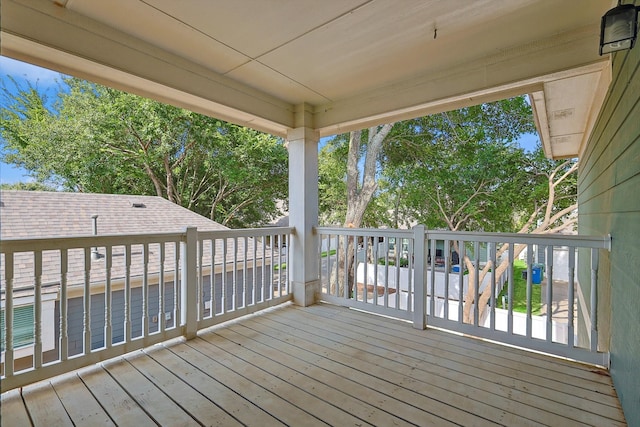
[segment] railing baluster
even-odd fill
[[[573,348],[575,345],[575,329],[574,315],[575,309],[574,304],[575,296],[574,292],[575,284],[575,256],[576,248],[569,246],[568,275],[568,288],[567,292],[568,298],[568,340],[567,344],[569,348]]]
[[[435,309],[436,305],[435,303],[437,298],[436,291],[435,283],[436,279],[435,270],[435,255],[437,251],[437,243],[436,239],[430,239],[430,249],[431,257],[429,265],[430,269],[429,274],[430,285],[429,289],[430,301],[429,309],[430,315],[435,317],[436,315]]]
[[[84,342],[84,346],[83,351],[85,355],[91,354],[91,327],[90,323],[91,319],[91,308],[90,310],[91,302],[90,276],[91,262],[91,249],[85,246],[84,251],[84,311],[83,320]]]
[[[283,280],[283,269],[282,267],[284,262],[282,253],[284,248],[288,248],[284,242],[284,246],[282,245],[278,248],[278,252],[277,254],[278,258],[278,262],[277,277],[278,277],[277,284],[278,284],[277,295],[278,297],[282,296]],[[281,241],[282,239],[279,234],[278,240]]]
[[[507,297],[508,311],[507,316],[508,320],[507,331],[509,335],[513,335],[513,306],[514,284],[514,269],[513,265],[515,256],[514,253],[514,243],[509,243],[508,250],[508,288]],[[530,277],[530,274],[527,275]]]
[[[531,339],[532,333],[532,292],[533,272],[532,265],[533,245],[529,244],[527,250],[527,271],[526,294],[526,336]]]
[[[261,300],[262,302],[266,301],[266,295],[267,279],[266,275],[267,271],[267,266],[266,237],[268,236],[264,236],[262,242],[261,268]]]
[[[164,281],[165,273],[165,249],[166,243],[162,241],[159,245],[159,264],[158,287],[158,330],[160,334],[164,333],[166,324],[165,315],[165,279]]]
[[[426,252],[427,252],[425,227],[422,225],[418,225],[413,228],[414,233],[414,237],[410,242],[410,254],[409,267],[412,263],[411,257],[415,262],[414,266],[415,282],[415,295],[413,317],[413,327],[419,329],[426,329],[426,278],[425,274],[426,270]],[[408,307],[412,307],[409,302]],[[433,293],[431,296],[433,301]]]
[[[149,316],[148,312],[149,298],[148,266],[149,260],[149,245],[145,242],[142,249],[143,253],[143,257],[142,290],[142,335],[145,339],[149,334]]]
[[[222,260],[221,283],[221,302],[222,308],[221,312],[222,314],[226,313],[228,308],[227,303],[227,285],[228,287],[227,278],[227,267],[228,247],[228,243],[226,238],[222,238],[223,249]]]
[[[130,244],[124,246],[125,264],[125,275],[124,298],[124,331],[125,343],[131,342],[132,336],[132,324],[131,301],[131,256],[132,248]]]
[[[415,288],[415,278],[410,274],[408,274],[408,290],[407,307],[407,311],[412,312],[415,302],[414,300],[416,296],[414,296]],[[412,271],[414,264],[413,260],[414,250],[414,239],[408,239],[408,270]],[[426,301],[426,299],[422,304],[423,308]],[[424,287],[424,283],[419,285]]]
[[[105,301],[104,326],[105,348],[111,348],[112,346],[112,289],[111,277],[112,265],[112,246],[107,245],[105,249],[105,290],[104,295]]]
[[[385,249],[384,254],[384,261],[385,259],[384,268],[384,276],[385,280],[384,288],[385,286],[384,293],[384,307],[389,307],[389,248],[388,237],[385,236],[383,239],[383,244]],[[399,292],[399,284],[396,284],[396,293]],[[401,308],[396,305],[395,308],[397,309]]]
[[[480,297],[479,288],[479,277],[480,271],[479,267],[480,261],[480,242],[476,240],[474,243],[474,271],[475,271],[473,284],[474,288],[473,323],[475,326],[479,326],[479,295]]]
[[[546,291],[547,319],[546,317],[546,339],[548,343],[553,341],[553,267],[554,245],[548,245],[546,253],[546,280],[547,284]]]
[[[232,311],[237,311],[237,297],[238,299],[237,290],[237,277],[238,255],[238,238],[234,236],[233,241],[233,258],[232,281],[232,287],[231,291],[232,293]]]
[[[496,252],[497,244],[490,242],[488,242],[487,249],[489,257],[489,262],[491,263],[490,286],[491,286],[490,295],[490,329],[495,331],[496,315],[496,289],[497,285],[496,280]]]
[[[173,312],[174,316],[172,322],[173,328],[178,328],[180,319],[182,319],[182,295],[181,288],[180,279],[182,275],[181,266],[181,243],[177,242],[174,242],[174,281],[173,285],[174,301],[174,308]]]
[[[459,279],[458,292],[459,303],[458,306],[458,319],[457,319],[459,323],[464,323],[464,307],[466,294],[464,284],[464,269],[462,266],[463,261],[466,257],[466,245],[465,241],[461,240],[458,242],[460,252],[459,257],[461,262],[461,266],[460,270],[458,274]]]
[[[35,341],[34,346],[34,368],[37,369],[42,366],[42,251],[37,249],[34,253],[34,277],[35,281],[34,286],[34,325],[35,329],[34,334]]]
[[[257,305],[257,264],[258,266],[257,259],[257,240],[254,236],[252,239],[253,254],[252,275],[252,305]],[[246,264],[246,259],[245,262]]]
[[[197,310],[197,320],[203,319],[204,315],[204,302],[203,298],[204,288],[203,258],[204,254],[204,240],[199,239],[197,246],[197,288],[196,298]]]
[[[591,330],[591,337],[590,348],[592,352],[596,352],[598,347],[597,310],[597,278],[599,262],[599,250],[594,248],[591,251],[591,271],[590,294],[590,308]]]
[[[68,296],[67,292],[68,285],[67,281],[68,269],[68,249],[60,249],[60,278],[60,332],[59,336],[60,358],[61,361],[66,361],[68,358]]]
[[[363,245],[364,263],[363,296],[363,301],[367,303],[368,297],[368,284],[369,280],[368,279],[368,237],[363,235]],[[356,276],[357,269],[354,269],[354,276]],[[356,259],[357,257],[357,250],[356,252]],[[357,284],[357,278],[355,281]]]
[[[443,318],[449,320],[449,296],[450,276],[449,276],[451,269],[450,263],[450,259],[449,255],[451,251],[451,241],[447,239],[444,241],[445,259],[445,265],[444,288],[443,311]],[[458,268],[460,269],[462,265],[458,264]],[[436,316],[434,311],[431,316]]]
[[[377,236],[373,236],[373,245],[371,250],[373,255],[374,284],[373,285],[373,294],[372,296],[374,305],[378,305],[378,248],[379,244]],[[383,298],[384,300],[384,295]]]
[[[400,274],[400,263],[401,255],[400,250],[402,243],[401,239],[398,235],[395,239],[395,281],[396,285],[395,302],[395,307],[400,309],[401,294],[402,290],[401,291]],[[408,312],[411,308],[407,305],[406,309]]]
[[[13,304],[14,258],[14,254],[11,252],[6,252],[4,257],[5,265],[5,280],[6,284],[5,295],[5,308],[4,312],[5,320],[5,358],[4,373],[6,378],[13,376],[14,372],[14,359],[13,332],[14,308]]]
[[[210,265],[209,288],[210,295],[209,297],[210,313],[210,317],[214,317],[216,313],[217,309],[215,297],[215,282],[216,270],[215,266],[216,248],[216,239],[212,238],[210,241]]]

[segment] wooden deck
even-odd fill
[[[117,425],[121,426],[244,425],[268,426],[279,425],[392,426],[396,425],[445,426],[449,425],[566,426],[576,425],[613,426],[626,425],[610,377],[594,368],[435,330],[417,331],[409,324],[325,304],[302,308],[288,304],[202,332],[193,340],[167,343],[89,368],[6,393],[2,397],[2,426]]]

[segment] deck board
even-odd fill
[[[396,395],[399,390],[412,390],[424,397],[424,402],[419,407],[462,425],[495,424],[541,425],[535,421],[524,418],[521,414],[508,412],[486,404],[483,391],[473,396],[466,382],[467,378],[463,376],[461,385],[460,379],[451,377],[439,378],[437,370],[430,376],[426,376],[415,368],[383,358],[375,352],[376,348],[357,345],[357,339],[349,338],[342,343],[336,342],[340,334],[335,332],[330,339],[323,339],[313,336],[313,324],[310,329],[301,331],[289,330],[289,334],[300,339],[296,344],[309,348],[314,348],[317,355],[322,356],[329,349],[334,350],[323,359],[333,361],[346,367],[343,375],[353,378],[358,372],[366,382],[373,378],[381,379],[391,386],[390,395]],[[276,330],[287,326],[275,324],[269,329]],[[305,320],[296,323],[296,327],[300,327]],[[309,337],[314,343],[303,341]],[[321,358],[317,363],[324,363]],[[353,349],[347,347],[352,345]]]
[[[295,365],[294,359],[285,352],[270,349],[270,348],[248,340],[244,336],[227,329],[219,331],[224,340],[217,340],[227,346],[242,343],[241,349],[236,350],[238,356],[249,363],[259,364],[281,379],[275,384],[283,388],[282,392],[294,399],[298,405],[304,406],[316,416],[330,425],[361,425],[363,421],[376,425],[409,425],[411,424],[380,409],[386,402],[377,400],[371,390],[346,383],[336,384],[332,387],[327,386],[319,380],[327,377],[331,372],[313,372],[314,375],[305,375],[301,372],[312,365],[303,366]],[[320,397],[314,399],[312,393]],[[344,414],[335,409],[340,408]],[[280,359],[277,363],[275,358]]]
[[[79,372],[80,377],[95,398],[109,415],[116,425],[125,426],[127,425],[139,427],[150,426],[157,426],[153,420],[136,402],[103,368],[90,371]],[[37,426],[42,424],[35,423]]]
[[[189,385],[164,366],[160,364],[146,354],[142,357],[138,357],[132,358],[128,361],[141,373],[148,379],[154,383],[156,387],[171,396],[175,403],[179,405],[183,410],[189,413],[203,425],[214,426],[241,426],[242,424],[225,412],[217,405]]]
[[[0,422],[8,426],[26,426],[31,425],[31,422],[25,406],[19,389],[14,389],[2,394],[0,398]]]
[[[160,351],[150,354],[151,357],[185,380],[190,386],[197,390],[241,423],[248,426],[280,426],[285,425],[268,413],[251,403],[246,394],[237,394],[234,390],[227,387],[224,383],[229,381],[229,373],[221,370],[215,371],[206,366],[205,356],[185,344],[181,344],[170,348],[166,351]],[[248,389],[245,393],[249,394],[252,390]],[[202,367],[207,370],[202,370],[197,367]],[[180,353],[185,359],[181,358]]]
[[[93,397],[91,393],[77,375],[63,376],[50,381],[57,395],[75,426],[86,426],[99,425],[107,427],[115,425],[109,416],[100,405]]]
[[[50,383],[40,383],[23,391],[22,396],[24,400],[27,411],[31,419],[35,425],[66,426],[73,426],[73,424],[60,400],[58,398],[55,391]]]
[[[154,421],[160,425],[198,426],[199,425],[190,414],[186,412],[172,400],[164,394],[164,390],[157,388],[154,383],[148,379],[133,367],[130,363],[120,360],[116,360],[110,363],[107,363],[103,366],[118,384]]]
[[[458,425],[555,426],[589,425],[625,426],[624,417],[610,377],[601,369],[432,329],[416,330],[408,323],[324,304],[303,308],[288,304],[202,331],[193,341],[174,340],[81,370],[2,394],[2,424],[46,426],[57,425],[112,425],[141,427],[146,425],[267,426],[302,425],[404,425],[437,426]]]
[[[493,355],[489,360],[498,360],[498,365],[486,360],[488,356],[480,357],[474,350],[461,352],[460,347],[446,348],[441,342],[436,348],[432,344],[433,340],[425,340],[420,333],[420,342],[411,341],[416,335],[414,331],[400,331],[380,330],[387,322],[369,330],[363,338],[358,332],[344,331],[345,335],[359,343],[360,348],[366,348],[369,353],[388,358],[385,362],[385,367],[393,366],[393,361],[401,361],[420,373],[424,370],[430,371],[432,366],[438,367],[448,380],[459,380],[461,387],[473,387],[480,393],[484,392],[494,397],[494,402],[498,403],[496,397],[502,396],[506,399],[504,403],[514,408],[517,414],[524,416],[528,413],[537,418],[540,410],[547,413],[547,421],[567,425],[573,422],[582,425],[593,422],[614,425],[619,409],[600,403],[603,398],[600,392],[594,393],[591,387],[600,385],[600,382],[584,384],[582,388],[572,385],[580,379],[573,377],[562,378],[571,384],[560,383],[565,389],[557,391],[558,382],[556,378],[548,378],[542,375],[538,376],[531,373],[533,369],[528,363],[527,354],[522,352],[520,361],[503,361]],[[352,319],[348,316],[344,317],[331,316],[318,318],[319,326],[328,328],[327,323],[334,323],[336,327]],[[403,348],[402,355],[379,346],[382,341],[395,348]],[[588,389],[590,400],[573,396],[578,392],[585,394]],[[578,410],[567,415],[565,409],[567,404]],[[313,328],[314,324],[307,315],[303,322]],[[514,407],[516,401],[526,405]],[[429,331],[431,335],[443,332]],[[375,342],[378,346],[370,346],[370,342]],[[286,321],[287,314],[281,320]]]
[[[301,400],[294,390],[287,389],[284,393],[280,389],[286,389],[286,385],[281,382],[270,372],[265,372],[247,363],[235,356],[209,345],[201,339],[196,339],[183,346],[178,347],[174,350],[183,350],[178,354],[183,357],[188,354],[188,358],[199,370],[216,372],[216,378],[220,378],[224,385],[230,389],[242,394],[247,400],[257,406],[265,412],[270,414],[284,424],[289,425],[325,425],[321,421],[295,405]],[[291,394],[289,401],[280,395],[285,393]],[[199,353],[198,357],[194,357],[192,353]]]
[[[347,355],[341,356],[337,354],[325,357],[327,348],[316,343],[299,338],[293,333],[284,328],[286,332],[276,331],[268,320],[262,319],[255,324],[247,325],[245,329],[251,328],[261,333],[256,335],[256,341],[265,344],[261,347],[255,347],[258,352],[266,352],[267,346],[273,346],[275,341],[281,349],[281,359],[291,366],[296,366],[303,371],[306,363],[311,366],[307,370],[307,375],[320,379],[342,390],[355,390],[355,396],[375,403],[385,409],[395,412],[412,423],[431,422],[435,425],[448,425],[449,421],[465,425],[471,425],[487,421],[475,415],[466,412],[444,415],[437,415],[452,409],[447,405],[443,404],[437,400],[426,398],[422,395],[402,388],[390,381],[386,381],[370,374],[368,366],[364,368],[364,372],[353,368],[353,357]],[[357,392],[364,389],[368,394],[369,398]],[[294,355],[302,361],[298,362],[289,355]],[[229,334],[228,329],[219,333]],[[277,339],[286,340],[288,345],[282,341],[278,342]],[[283,326],[275,324],[276,328]]]

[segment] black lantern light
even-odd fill
[[[621,4],[621,0],[619,0],[617,6],[607,12],[602,18],[601,25],[600,48],[600,55],[621,50],[633,48],[637,37],[638,27],[637,25],[639,8],[632,4]]]

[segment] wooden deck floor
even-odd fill
[[[564,426],[579,425],[610,426],[625,425],[621,409],[609,376],[589,367],[434,330],[418,331],[408,324],[324,304],[305,308],[286,305],[203,332],[195,340],[167,343],[89,368],[6,393],[2,397],[2,426],[117,425],[121,426],[246,425],[264,426],[277,425],[393,426],[397,425],[444,426],[451,425]]]

